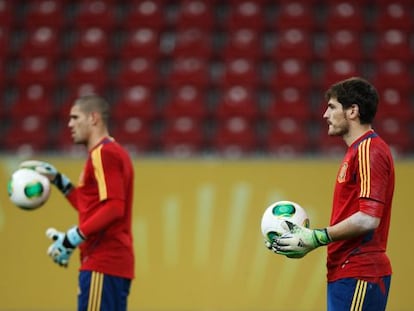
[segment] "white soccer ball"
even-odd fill
[[[264,238],[270,242],[284,234],[286,231],[281,225],[282,222],[287,220],[295,224],[309,228],[309,218],[304,208],[297,203],[290,201],[279,201],[274,203],[267,207],[262,217],[261,224],[261,230]]]
[[[50,182],[48,178],[31,169],[22,168],[24,169],[19,169],[13,173],[8,183],[8,192],[10,200],[17,206],[23,209],[32,210],[40,207],[48,200],[50,193]]]

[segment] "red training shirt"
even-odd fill
[[[377,229],[364,235],[347,240],[333,242],[328,245],[327,267],[328,271],[327,275],[328,281],[334,281],[338,279],[350,277],[373,278],[392,274],[391,264],[386,253],[387,241],[390,223],[391,210],[395,179],[393,159],[389,147],[372,129],[366,133],[354,142],[348,149],[338,173],[334,192],[332,213],[330,224],[333,225],[360,211],[372,216],[379,217],[381,221]]]
[[[134,176],[132,163],[126,151],[110,137],[106,137],[90,151],[77,187],[69,193],[68,198],[74,207],[78,210],[80,231],[86,236],[86,240],[80,245],[81,263],[80,270],[89,270],[130,279],[134,278],[134,259],[133,242],[131,230],[133,195],[133,182]]]

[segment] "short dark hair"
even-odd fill
[[[325,99],[336,98],[345,110],[355,104],[359,107],[359,116],[361,124],[371,124],[373,121],[376,114],[379,98],[378,93],[374,86],[364,79],[359,77],[353,77],[339,82],[331,86],[325,93]]]
[[[104,98],[97,95],[87,95],[79,97],[76,101],[75,104],[80,104],[82,111],[84,111],[88,113],[93,112],[97,112],[101,114],[103,122],[104,122],[106,126],[108,124],[109,116],[109,112],[110,108],[108,103]]]

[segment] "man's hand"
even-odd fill
[[[73,186],[71,182],[68,177],[61,173],[52,165],[46,162],[35,160],[29,160],[21,163],[19,168],[26,168],[34,170],[43,175],[47,177],[65,196],[72,190]]]
[[[300,258],[304,257],[307,253],[320,246],[326,245],[332,241],[326,229],[309,229],[305,227],[299,226],[288,221],[287,221],[281,225],[284,226],[289,230],[279,238],[272,244],[272,248],[276,253],[284,255],[290,258]]]
[[[74,227],[70,229],[65,233],[60,232],[53,228],[47,229],[46,234],[47,236],[55,242],[48,247],[47,253],[53,260],[53,261],[61,266],[66,267],[68,266],[69,259],[75,248],[82,243],[85,239],[78,227]]]

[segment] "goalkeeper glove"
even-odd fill
[[[307,253],[320,246],[327,245],[332,241],[326,229],[309,229],[305,227],[299,226],[288,221],[287,221],[281,225],[289,228],[290,229],[273,243],[272,248],[276,253],[284,255],[290,258],[300,258],[304,257]]]
[[[53,228],[47,229],[46,234],[47,236],[55,242],[48,247],[47,253],[53,260],[53,261],[61,266],[67,267],[69,259],[75,248],[83,242],[85,238],[82,234],[77,226],[75,226],[67,231],[66,233],[60,232]]]
[[[29,160],[21,163],[19,168],[26,168],[34,170],[43,175],[47,177],[65,196],[73,189],[73,185],[67,176],[57,171],[57,169],[52,165],[46,162],[35,160]]]

